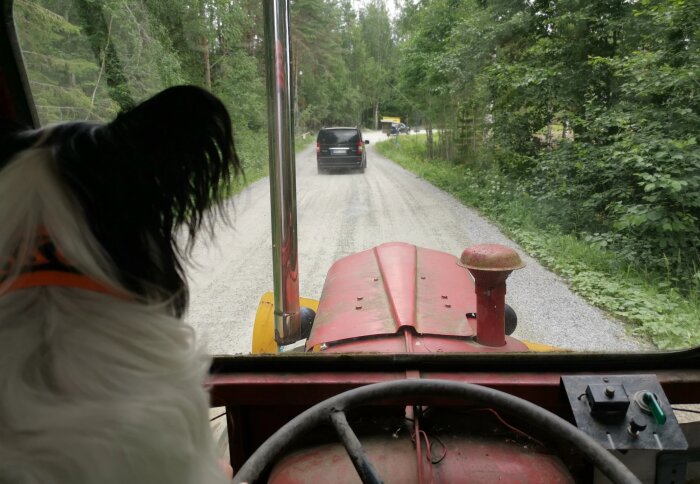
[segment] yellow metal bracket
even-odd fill
[[[530,351],[535,352],[568,352],[569,350],[564,349],[548,345],[522,340],[523,343],[527,346]]]
[[[279,353],[279,348],[274,337],[274,293],[268,292],[261,297],[256,314],[254,324],[251,350],[252,354]],[[300,305],[311,309],[317,312],[319,303],[317,300],[302,297],[300,300]]]

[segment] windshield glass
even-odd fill
[[[291,1],[292,35],[291,75],[296,146],[300,296],[317,300],[328,285],[328,302],[344,300],[348,308],[320,311],[317,319],[327,332],[314,335],[309,351],[406,351],[404,347],[378,344],[373,337],[396,333],[409,325],[423,352],[443,347],[441,340],[473,340],[477,319],[474,291],[432,272],[438,265],[468,273],[458,260],[466,246],[497,243],[515,249],[526,266],[508,277],[505,301],[518,320],[512,337],[529,343],[528,349],[629,352],[696,347],[700,342],[700,151],[697,144],[700,110],[698,54],[700,11],[692,2],[643,1],[425,0],[403,2],[323,0]],[[43,125],[72,120],[106,121],[168,86],[193,83],[214,92],[230,110],[239,154],[247,176],[232,185],[231,225],[216,226],[214,241],[201,236],[188,269],[191,297],[187,318],[213,354],[249,353],[267,300],[260,298],[273,287],[268,171],[263,10],[258,0],[137,1],[15,0],[14,15],[34,102]],[[319,130],[336,126],[361,126],[366,147],[321,151],[313,142],[358,135],[356,130]],[[451,258],[402,246],[379,246],[393,241],[448,254]],[[341,346],[333,334],[344,342],[373,341],[365,347]],[[338,271],[326,280],[327,271],[339,260]],[[438,351],[466,351],[449,345]]]

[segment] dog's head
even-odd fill
[[[110,124],[69,123],[38,130],[25,131],[13,126],[4,126],[0,135],[0,169],[21,151],[33,147],[47,147],[52,154],[55,172],[73,200],[78,203],[91,232],[109,257],[122,286],[150,301],[171,301],[174,314],[181,315],[187,303],[187,286],[182,267],[182,251],[189,247],[199,229],[207,223],[210,209],[220,207],[232,177],[240,173],[241,167],[234,148],[230,118],[223,104],[213,95],[196,87],[182,86],[167,89],[129,111],[121,114]],[[182,226],[190,237],[185,248],[179,246],[176,239]]]

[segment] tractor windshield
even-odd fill
[[[697,140],[700,112],[699,58],[700,12],[692,2],[409,0],[386,1],[296,0],[291,5],[290,108],[295,142],[299,293],[318,314],[306,351],[406,351],[385,339],[408,325],[422,351],[464,351],[464,347],[441,344],[474,338],[477,314],[472,277],[460,257],[465,248],[483,243],[512,247],[526,266],[509,275],[505,297],[506,327],[518,316],[511,336],[538,351],[638,352],[690,348],[700,345],[700,151]],[[14,0],[14,18],[36,113],[42,125],[73,120],[105,121],[170,85],[195,84],[210,90],[228,106],[246,177],[231,183],[231,222],[214,228],[214,239],[199,238],[193,250],[194,263],[188,270],[191,298],[187,319],[214,354],[249,353],[273,286],[268,166],[265,29],[260,1]],[[323,314],[324,300],[344,303]]]

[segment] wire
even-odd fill
[[[447,453],[447,448],[443,442],[433,433],[428,434],[424,429],[420,429],[420,432],[425,440],[428,452],[427,459],[433,464],[437,464],[442,461],[445,457]],[[432,444],[431,439],[439,443],[443,450],[442,454],[437,458],[433,458],[432,448]],[[420,416],[422,417],[426,415],[433,410],[433,407],[422,407],[418,410],[420,411]]]
[[[421,445],[420,441],[421,437],[425,442],[426,448],[427,453],[426,458],[430,466],[429,468],[430,472],[430,478],[429,482],[432,484],[434,481],[433,473],[432,456],[432,449],[430,440],[427,435],[425,431],[419,429],[416,444],[418,447]]]
[[[504,426],[508,428],[512,431],[533,441],[539,445],[543,447],[545,446],[538,440],[531,436],[525,432],[513,426],[508,423],[502,418],[498,412],[491,408],[477,408],[473,409],[468,409],[467,412],[484,411],[492,413]]]
[[[432,448],[431,451],[430,456],[432,464],[437,464],[441,462],[446,456],[447,452],[447,448],[440,438],[433,434],[431,437],[433,440],[439,443],[443,450],[442,454],[438,457],[437,458],[433,458],[432,453]]]
[[[700,414],[700,410],[686,409],[682,408],[672,407],[672,410],[676,411],[693,413]]]
[[[214,422],[212,421],[219,419],[221,417],[226,415],[226,412],[223,413],[210,419],[210,422]]]

